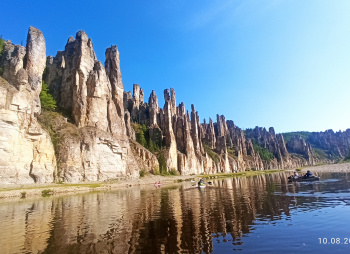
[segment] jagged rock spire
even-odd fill
[[[120,117],[124,114],[123,99],[124,86],[123,86],[121,73],[120,66],[119,52],[117,48],[117,46],[113,45],[112,46],[106,49],[105,56],[106,57],[105,64],[105,70],[111,84],[112,92],[112,97],[117,109],[118,114]]]
[[[56,175],[56,160],[54,148],[49,135],[41,126],[37,121],[36,117],[41,111],[39,95],[42,87],[42,74],[45,68],[46,56],[46,48],[44,36],[40,30],[31,26],[28,31],[26,48],[19,45],[14,45],[9,41],[5,41],[0,61],[0,65],[3,69],[3,77],[0,77],[0,107],[1,111],[0,118],[0,140],[1,145],[0,154],[0,183],[8,184],[51,183]]]
[[[148,101],[149,107],[150,121],[150,125],[157,126],[158,126],[158,118],[159,108],[158,99],[156,94],[154,90],[152,90]]]
[[[32,89],[33,90],[41,89],[42,75],[46,65],[46,46],[44,37],[42,33],[39,29],[33,27],[29,27],[29,30],[27,38],[26,53],[26,57],[25,68],[28,73],[28,79]]]

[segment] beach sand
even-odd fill
[[[316,166],[307,167],[302,169],[303,172],[309,170],[312,172],[350,172],[350,163],[341,163],[337,164],[328,164]]]
[[[148,174],[145,176],[137,179],[129,178],[123,178],[106,182],[92,182],[73,184],[32,184],[18,185],[14,184],[8,185],[0,185],[0,199],[13,198],[21,198],[35,196],[42,196],[43,192],[52,195],[60,195],[80,193],[94,191],[100,191],[113,190],[134,187],[140,186],[144,187],[148,186],[154,188],[154,184],[157,182],[161,182],[161,186],[166,186],[180,182],[185,181],[189,181],[192,179],[196,181],[199,181],[200,176],[164,176]]]

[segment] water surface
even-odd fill
[[[288,183],[286,173],[275,173],[270,175],[221,179],[213,181],[213,187],[198,189],[187,182],[170,187],[158,188],[151,186],[143,188],[136,187],[123,190],[75,195],[62,197],[51,197],[13,201],[0,201],[0,239],[1,253],[231,253],[235,251],[242,253],[348,253],[350,249],[350,173],[326,173],[320,174],[322,181],[307,183]]]

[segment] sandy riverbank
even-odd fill
[[[340,163],[338,164],[328,164],[316,166],[308,167],[301,169],[306,172],[308,170],[310,170],[312,172],[350,172],[350,163]]]
[[[197,183],[201,177],[206,177],[207,179],[212,178],[227,177],[250,176],[260,174],[266,174],[273,173],[281,170],[268,170],[264,171],[250,171],[228,174],[204,175],[180,176],[164,176],[148,174],[145,176],[137,179],[129,178],[116,180],[108,182],[94,182],[74,184],[46,184],[42,185],[40,184],[18,185],[0,185],[0,199],[17,198],[25,198],[37,196],[54,195],[65,195],[95,191],[101,191],[122,189],[134,187],[150,188],[154,188],[154,184],[157,182],[161,182],[161,187],[168,186],[185,181],[189,181],[193,180]]]
[[[192,179],[198,179],[200,176],[168,176],[152,175],[150,174],[138,179],[127,178],[125,179],[116,180],[108,182],[94,182],[74,184],[38,184],[16,185],[0,185],[0,199],[17,197],[22,198],[34,196],[51,195],[59,195],[79,193],[94,191],[100,191],[120,189],[133,187],[138,186],[154,186],[154,183],[159,182],[164,186],[172,184],[183,181],[189,181]]]
[[[161,182],[162,186],[169,186],[169,185],[184,181],[189,181],[193,179],[196,183],[203,175],[189,176],[163,176],[149,174],[138,179],[122,179],[109,182],[94,182],[74,184],[48,184],[40,185],[36,184],[22,185],[0,185],[0,199],[15,198],[23,198],[46,195],[66,195],[86,192],[97,191],[115,190],[120,189],[140,186],[147,187],[154,187],[154,182]],[[301,170],[305,173],[308,170],[315,172],[350,172],[350,163],[323,165],[304,168]],[[263,174],[276,172],[276,170],[268,170],[266,171],[250,171],[234,174],[224,174],[210,175],[210,177],[225,177],[246,176],[250,176],[258,174]]]

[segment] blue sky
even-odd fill
[[[155,90],[162,106],[164,89],[174,87],[178,103],[184,102],[187,110],[193,103],[201,119],[210,117],[216,120],[216,114],[222,114],[242,128],[252,128],[256,126],[268,127],[273,126],[277,132],[300,131],[323,131],[327,129],[344,130],[350,127],[350,1],[304,0],[190,0],[160,0],[64,1],[8,1],[1,6],[2,25],[0,31],[4,38],[12,41],[16,44],[25,43],[28,26],[34,26],[40,29],[45,36],[48,55],[55,55],[58,50],[63,50],[68,38],[80,30],[84,30],[92,40],[98,59],[103,62],[105,49],[113,44],[119,47],[123,81],[126,92],[132,90],[132,84],[137,83],[144,89],[146,101],[151,91]]]

